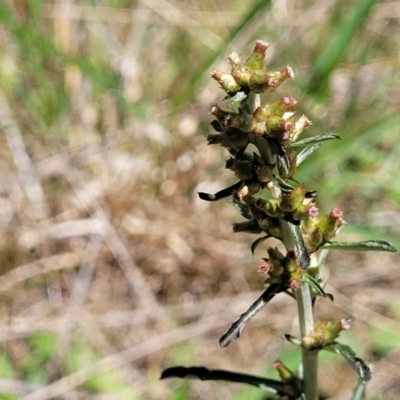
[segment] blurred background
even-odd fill
[[[279,69],[289,64],[297,74],[295,80],[285,82],[272,99],[288,94],[298,99],[298,113],[304,113],[314,122],[303,137],[334,131],[344,139],[326,143],[303,164],[296,178],[319,192],[321,214],[336,206],[343,210],[347,224],[339,240],[385,239],[400,249],[400,144],[399,135],[400,113],[400,1],[365,1],[153,0],[1,0],[0,11],[0,399],[58,399],[265,399],[265,393],[233,384],[175,380],[159,381],[161,370],[173,365],[197,365],[276,377],[270,365],[279,358],[295,369],[299,364],[299,351],[280,337],[285,333],[298,334],[295,303],[287,296],[278,296],[247,325],[239,341],[221,350],[217,341],[228,325],[260,295],[264,279],[257,271],[261,258],[266,256],[267,243],[259,247],[253,257],[249,246],[256,237],[240,233],[233,234],[231,224],[243,220],[228,199],[212,204],[199,201],[196,191],[216,192],[236,181],[224,167],[227,151],[205,144],[210,128],[209,105],[222,101],[223,93],[207,74],[215,66],[228,73],[227,55],[235,49],[246,59],[258,38],[271,42],[267,57],[269,69]],[[383,253],[347,253],[331,251],[323,274],[336,301],[317,300],[317,318],[356,317],[351,330],[341,336],[341,341],[350,345],[373,367],[373,378],[367,386],[367,399],[399,399],[400,393],[400,272],[398,255]],[[325,399],[348,399],[357,376],[340,356],[320,354],[320,389]]]

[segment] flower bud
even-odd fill
[[[286,112],[290,112],[294,113],[295,110],[295,106],[297,102],[293,97],[284,96],[281,100],[270,104],[266,103],[264,106],[258,107],[254,114],[254,115],[258,121],[266,121],[270,117],[274,115],[282,117]]]
[[[309,202],[303,201],[303,203],[299,205],[293,213],[293,219],[297,221],[304,221],[310,219],[308,218],[313,218],[317,217],[319,210],[315,203],[313,202]]]
[[[254,157],[255,171],[258,181],[265,183],[270,182],[272,179],[274,172],[274,171],[276,164],[266,164],[264,161],[258,154],[254,153]]]
[[[263,259],[263,261],[260,265],[258,271],[264,274],[268,274],[272,268],[273,268],[268,259]]]
[[[241,90],[241,86],[237,83],[231,74],[225,74],[216,68],[213,68],[210,72],[210,76],[218,82],[223,90],[227,93],[230,94],[234,94],[240,91]]]
[[[243,159],[231,158],[230,159],[226,161],[225,168],[230,169],[231,169],[240,180],[250,180],[253,176],[254,170],[253,172],[254,167],[253,162],[247,159]]]
[[[316,225],[313,229],[303,235],[307,249],[311,252],[313,252],[317,250],[323,243],[323,237],[321,229],[317,226]]]
[[[255,93],[262,93],[266,91],[274,91],[279,85],[279,83],[275,76],[270,73],[263,70],[254,70],[250,75],[248,79],[248,86],[251,91]]]
[[[294,373],[285,366],[282,362],[278,360],[273,365],[277,370],[282,381],[282,382],[287,383],[292,382],[294,378],[298,379]]]
[[[275,199],[263,200],[265,199],[257,198],[255,202],[255,206],[266,213],[268,216],[273,217],[279,217],[283,218],[286,214],[279,206],[279,200]]]
[[[297,291],[301,286],[301,285],[300,281],[296,279],[291,279],[293,280],[290,280],[289,284],[289,288],[294,291]]]
[[[247,66],[243,65],[243,64],[239,56],[236,52],[232,52],[228,57],[228,60],[231,65],[231,74],[234,79],[239,86],[244,87],[248,87],[248,84],[251,73],[251,71]]]
[[[277,247],[275,248],[270,247],[267,251],[270,259],[274,263],[275,260],[278,260],[280,265],[285,259],[285,257]]]
[[[207,137],[208,144],[218,144],[230,150],[238,150],[245,149],[249,143],[249,139],[248,134],[237,129],[234,129],[229,131],[215,134],[209,134]]]
[[[284,262],[285,270],[289,272],[294,272],[298,271],[300,266],[298,262],[297,257],[294,251],[290,251],[286,254]]]
[[[290,141],[293,142],[297,141],[300,135],[303,131],[305,129],[313,123],[304,115],[303,115],[295,122],[294,127],[291,133]]]
[[[256,200],[253,196],[249,195],[244,195],[241,200],[246,204],[248,208],[250,213],[257,222],[259,223],[266,217],[265,213],[255,206],[255,202]],[[245,185],[246,191],[248,190],[246,186]],[[260,228],[263,229],[261,225],[260,224]]]
[[[265,41],[261,40],[257,40],[255,47],[252,54],[249,57],[246,62],[246,66],[252,70],[260,70],[264,69],[265,58],[266,52],[270,44]]]
[[[270,216],[264,216],[266,217],[258,221],[260,228],[269,235],[274,237],[276,238],[280,238],[282,237],[279,220],[278,218],[268,217]]]
[[[256,122],[253,116],[249,114],[242,112],[244,111],[239,110],[239,114],[231,113],[229,115],[225,120],[226,126],[229,129],[234,128],[239,129],[244,132],[251,132],[255,129],[256,123]]]
[[[280,209],[287,212],[291,212],[295,210],[303,201],[305,197],[306,189],[305,184],[301,184],[291,191],[283,191],[279,200],[279,205]]]
[[[336,340],[342,330],[349,329],[350,327],[350,323],[355,319],[352,317],[348,317],[346,318],[335,322],[327,321],[318,321],[314,324],[314,328],[309,336],[303,337],[302,342],[303,346],[312,349],[322,348],[325,346],[330,344]]]
[[[239,200],[241,201],[246,199],[247,198],[252,198],[252,195],[258,192],[261,188],[260,183],[255,181],[249,181],[239,189],[233,194],[234,198]]]
[[[343,214],[342,211],[337,208],[333,208],[328,216],[325,217],[320,220],[318,225],[321,231],[323,236],[323,240],[326,242],[330,241],[336,234],[337,230],[346,223],[342,218]]]
[[[266,129],[268,136],[279,139],[283,141],[286,141],[290,139],[294,124],[293,112],[286,112],[281,116],[275,115],[271,116],[265,121]]]

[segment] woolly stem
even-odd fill
[[[303,347],[302,352],[303,388],[306,400],[318,400],[318,381],[317,377],[318,359],[318,352],[307,349]],[[301,337],[307,336],[312,332],[314,325],[314,321],[311,292],[309,285],[305,282],[301,282],[301,286],[295,293],[297,303],[299,323],[300,327]],[[285,246],[287,251],[294,251],[296,247],[295,240],[287,222],[281,219],[280,223],[282,236],[282,241]],[[261,157],[267,162],[272,163],[275,157],[269,148],[261,138],[256,136],[252,140],[260,152]],[[252,114],[260,104],[260,96],[250,93],[247,99],[249,109]]]
[[[318,380],[317,376],[318,362],[318,352],[302,347],[303,390],[307,400],[318,400]],[[314,320],[312,302],[311,291],[309,286],[306,282],[301,282],[301,286],[295,293],[295,297],[297,302],[298,314],[301,337],[307,336],[312,332],[314,325]],[[295,242],[288,225],[288,222],[281,220],[281,224],[282,240],[287,250],[287,251],[295,250]]]

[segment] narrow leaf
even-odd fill
[[[230,98],[227,105],[228,109],[237,114],[239,113],[239,109],[243,100],[246,99],[247,95],[243,92],[239,92],[234,95],[234,96]]]
[[[307,145],[312,144],[321,143],[330,140],[338,139],[341,140],[343,139],[338,135],[334,133],[327,133],[325,134],[319,135],[307,138],[291,143],[290,147],[298,147]]]
[[[332,242],[324,244],[320,249],[336,250],[357,251],[378,251],[393,252],[397,252],[397,249],[388,242],[381,240],[366,240],[368,241],[354,242]]]
[[[274,175],[274,179],[277,183],[280,188],[284,190],[293,190],[296,188],[285,181],[285,180],[280,177],[281,176],[276,175],[275,177]]]
[[[254,256],[254,253],[259,244],[260,244],[267,239],[271,237],[270,235],[267,235],[260,238],[259,238],[252,243],[251,248],[252,253]]]
[[[367,364],[361,358],[357,357],[354,351],[349,346],[339,343],[335,342],[335,343],[331,345],[324,348],[326,350],[332,351],[344,357],[346,360],[356,372],[359,376],[362,382],[366,382],[370,380],[372,376],[371,371]]]
[[[357,384],[353,391],[352,395],[351,400],[361,400],[365,398],[365,392],[366,384],[364,381],[360,380],[358,380]]]
[[[225,347],[234,341],[238,340],[243,329],[246,323],[260,311],[274,296],[284,290],[284,286],[280,284],[271,284],[255,302],[243,313],[232,323],[228,329],[222,336],[219,341],[220,347]]]
[[[306,147],[299,153],[298,154],[296,158],[296,166],[298,166],[307,158],[317,150],[322,144],[323,143],[318,143]]]
[[[179,378],[197,378],[203,381],[206,380],[222,381],[242,383],[258,387],[263,390],[270,388],[275,390],[279,396],[286,396],[292,399],[298,398],[301,394],[298,388],[282,382],[275,380],[257,376],[223,370],[213,370],[202,367],[195,366],[189,367],[178,366],[176,367],[172,367],[167,369],[162,372],[161,379],[172,378],[176,377]]]
[[[323,297],[327,297],[326,293],[325,292],[316,279],[310,275],[306,273],[303,273],[302,276],[302,281],[307,283],[316,291],[319,296]]]
[[[214,194],[210,194],[202,192],[198,192],[199,197],[203,200],[208,201],[217,201],[223,198],[225,198],[232,195],[234,191],[239,189],[242,185],[242,181],[239,181],[239,182]]]

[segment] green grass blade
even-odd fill
[[[240,24],[231,30],[230,38],[229,36],[217,52],[213,52],[204,62],[200,67],[193,71],[192,79],[184,87],[184,91],[175,97],[177,104],[182,104],[188,101],[189,98],[195,94],[198,86],[205,72],[211,69],[211,67],[215,64],[222,54],[226,55],[228,53],[228,49],[234,39],[247,25],[251,23],[258,13],[262,12],[271,5],[271,0],[262,0],[254,3],[254,4],[243,18]]]
[[[349,46],[356,31],[371,13],[373,7],[377,2],[377,0],[367,0],[356,3],[352,14],[338,25],[337,25],[331,41],[325,48],[315,62],[313,74],[310,80],[308,91],[320,94],[326,88],[326,84],[332,72],[336,67],[346,50]]]

